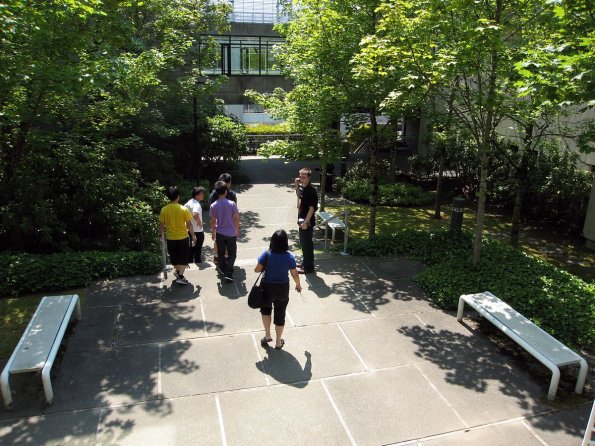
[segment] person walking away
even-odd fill
[[[314,214],[318,207],[318,196],[315,189],[311,184],[311,170],[308,168],[302,168],[299,172],[299,177],[295,180],[296,192],[298,199],[298,214],[299,236],[300,243],[303,255],[303,261],[302,266],[298,269],[298,273],[302,274],[315,272],[314,259],[313,232],[315,220]]]
[[[190,285],[188,281],[184,276],[184,271],[188,267],[189,249],[189,232],[193,241],[196,242],[196,238],[191,223],[192,217],[190,211],[185,207],[179,204],[179,189],[175,186],[171,186],[165,191],[170,203],[162,208],[160,213],[159,236],[162,241],[165,235],[167,242],[167,247],[171,262],[174,267],[175,284]]]
[[[295,290],[300,293],[302,290],[294,256],[289,252],[288,237],[284,230],[280,229],[273,234],[270,241],[269,250],[265,250],[258,258],[258,262],[254,271],[258,273],[264,270],[264,274],[261,282],[264,289],[264,296],[268,304],[260,309],[265,335],[261,340],[261,344],[264,348],[268,348],[268,343],[272,341],[271,332],[272,313],[274,307],[274,315],[273,322],[275,326],[275,349],[279,350],[283,348],[285,342],[282,336],[284,330],[286,310],[289,300],[289,282],[288,271],[295,282]]]
[[[224,277],[227,282],[233,282],[233,269],[237,251],[237,238],[240,232],[239,221],[239,212],[236,204],[231,200],[227,199],[228,189],[225,181],[219,181],[214,185],[218,198],[210,207],[210,219],[212,239],[216,242],[217,253],[219,258],[218,265],[218,270]],[[224,257],[227,249],[228,257]]]
[[[224,173],[219,176],[218,181],[223,181],[227,184],[228,192],[227,198],[237,204],[237,194],[232,189],[231,191],[232,176],[228,173]],[[208,200],[209,206],[213,204],[216,201],[218,197],[215,189],[214,188],[210,195]],[[214,245],[214,252],[215,252],[213,261],[216,265],[218,261],[216,242]]]
[[[203,187],[197,186],[199,187],[193,187],[192,192],[192,198],[184,205],[191,213],[192,217],[191,221],[193,232],[196,237],[196,243],[192,246],[190,248],[189,262],[198,264],[203,262],[202,255],[202,248],[204,241],[204,236],[203,215],[201,201],[204,199],[205,191]]]

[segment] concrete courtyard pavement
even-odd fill
[[[317,274],[302,276],[303,294],[291,291],[283,351],[259,346],[263,332],[259,313],[246,305],[246,296],[257,276],[253,271],[256,257],[267,247],[270,234],[283,227],[296,239],[296,200],[290,184],[302,164],[252,158],[242,159],[241,170],[251,181],[238,187],[242,230],[239,242],[234,284],[220,282],[212,263],[192,267],[187,276],[193,286],[178,286],[158,275],[124,278],[96,283],[86,289],[82,319],[67,337],[63,354],[54,368],[54,405],[45,407],[38,377],[23,376],[12,379],[16,407],[11,411],[0,409],[0,445],[13,445],[390,445],[444,446],[465,445],[579,445],[593,401],[561,390],[554,404],[545,400],[549,378],[545,372],[537,375],[504,353],[471,323],[459,324],[454,314],[437,309],[411,279],[424,266],[406,258],[386,259],[364,258],[326,254],[317,256]]]

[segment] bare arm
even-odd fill
[[[236,233],[239,238],[240,235],[240,226],[239,217],[239,213],[236,213],[234,216],[234,221],[236,228]]]
[[[160,222],[159,227],[159,238],[163,240],[164,238],[164,234],[165,224],[162,222]]]
[[[296,268],[294,268],[290,270],[290,273],[295,283],[296,284],[295,289],[297,292],[301,292],[302,290],[302,288],[300,282],[300,278]]]
[[[190,220],[189,219],[186,223],[186,225],[187,229],[191,236],[192,240],[196,241],[196,236],[195,234]]]
[[[215,240],[216,238],[216,218],[213,216],[211,216],[210,219],[210,224],[211,230],[212,240]]]
[[[264,270],[264,266],[262,264],[258,263],[257,264],[254,270],[254,271],[258,273],[262,272]]]

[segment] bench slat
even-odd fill
[[[343,221],[342,221],[336,216],[328,212],[324,211],[318,211],[317,214],[323,221],[320,223],[325,223],[329,225],[329,227],[333,227],[343,229],[345,228],[345,225]]]
[[[484,292],[466,296],[477,305],[484,308],[496,319],[528,343],[532,347],[541,354],[546,357],[558,366],[561,366],[578,362],[582,358],[548,333],[535,325],[535,324],[494,295],[488,292]]]
[[[15,358],[10,368],[11,371],[20,372],[38,371],[43,368],[65,317],[69,317],[67,310],[74,296],[55,296],[44,298],[41,304],[42,308],[31,323],[31,327]]]

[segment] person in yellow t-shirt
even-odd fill
[[[196,237],[193,230],[191,222],[192,216],[190,212],[186,207],[179,204],[179,189],[175,186],[171,186],[166,190],[166,194],[170,201],[170,203],[162,208],[160,214],[159,236],[162,241],[165,235],[167,242],[167,247],[171,262],[174,268],[175,283],[185,285],[191,285],[184,276],[184,272],[188,265],[189,254],[190,246],[188,236],[190,234],[194,243],[196,243]]]

